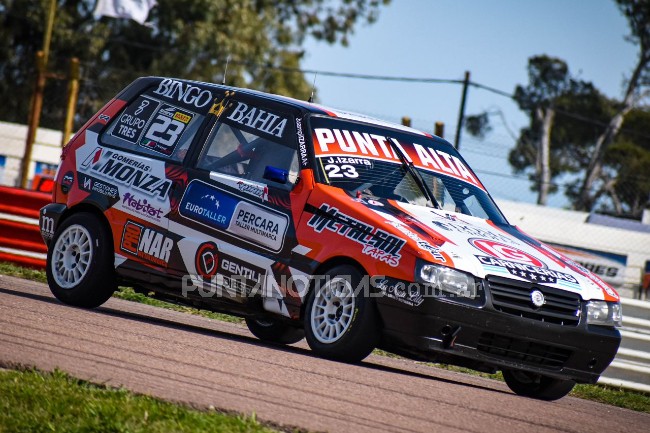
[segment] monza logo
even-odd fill
[[[195,267],[198,275],[205,281],[211,280],[215,275],[218,269],[218,247],[214,242],[208,241],[200,245],[197,249],[195,256]]]
[[[90,153],[80,165],[81,169],[90,171],[102,178],[116,181],[116,182],[143,192],[148,195],[153,196],[160,200],[164,200],[167,196],[172,185],[171,181],[163,177],[159,177],[151,173],[152,168],[144,162],[134,158],[118,152],[98,147]]]
[[[472,238],[467,240],[471,245],[490,256],[501,259],[528,264],[540,268],[546,268],[547,266],[537,258],[521,250],[514,247],[497,242],[485,239]]]

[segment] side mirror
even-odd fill
[[[271,166],[266,166],[264,173],[263,178],[277,183],[284,184],[288,183],[288,171],[278,168]]]

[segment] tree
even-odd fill
[[[517,172],[523,172],[532,166],[534,170],[530,177],[534,183],[532,189],[538,192],[537,203],[543,205],[547,203],[548,196],[553,188],[551,180],[554,175],[551,162],[551,132],[556,114],[556,108],[561,99],[580,94],[586,91],[590,85],[584,82],[575,80],[570,77],[568,66],[563,60],[543,55],[530,57],[528,64],[529,84],[525,87],[518,85],[515,90],[514,98],[520,108],[530,116],[530,126],[522,131],[515,148],[510,153],[509,160]]]
[[[627,84],[623,98],[616,111],[597,140],[590,159],[581,185],[579,194],[574,203],[575,209],[591,211],[608,183],[603,180],[603,173],[605,158],[623,124],[626,114],[630,112],[641,95],[641,90],[650,83],[650,0],[616,0],[620,10],[627,19],[630,26],[631,33],[628,39],[638,45],[639,50],[637,62]],[[600,183],[600,187],[596,184]]]
[[[381,6],[390,0],[160,0],[149,16],[150,26],[142,26],[132,21],[105,17],[97,21],[91,16],[96,0],[58,0],[50,57],[50,71],[65,72],[65,61],[74,55],[80,59],[83,73],[78,110],[77,127],[120,89],[139,75],[162,75],[216,82],[222,82],[227,58],[231,58],[228,68],[227,83],[307,99],[311,90],[303,75],[296,72],[304,53],[300,46],[307,37],[346,45],[356,23],[376,21]],[[41,49],[47,0],[7,0],[0,7],[0,80],[0,120],[26,123],[35,71],[34,59],[37,50]],[[61,80],[48,80],[42,122],[43,126],[60,127],[66,83]]]

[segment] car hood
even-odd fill
[[[526,234],[513,225],[497,225],[488,220],[448,211],[434,209],[412,204],[391,201],[368,203],[368,207],[383,217],[386,224],[408,239],[416,246],[418,255],[425,260],[470,273],[479,278],[494,275],[556,288],[580,294],[584,300],[598,300],[619,301],[619,296],[615,290],[580,265]]]

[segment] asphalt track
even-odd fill
[[[553,432],[647,432],[650,427],[650,415],[569,397],[553,402],[542,402],[515,396],[500,382],[443,370],[405,360],[371,356],[361,365],[347,365],[313,357],[304,344],[288,347],[279,347],[263,344],[250,335],[244,327],[112,298],[100,309],[86,310],[65,306],[54,299],[44,284],[0,275],[0,364],[7,366],[19,364],[47,370],[59,368],[79,378],[115,386],[123,386],[133,391],[202,408],[211,407],[248,414],[255,412],[258,419],[278,425],[317,431],[344,432]]]

